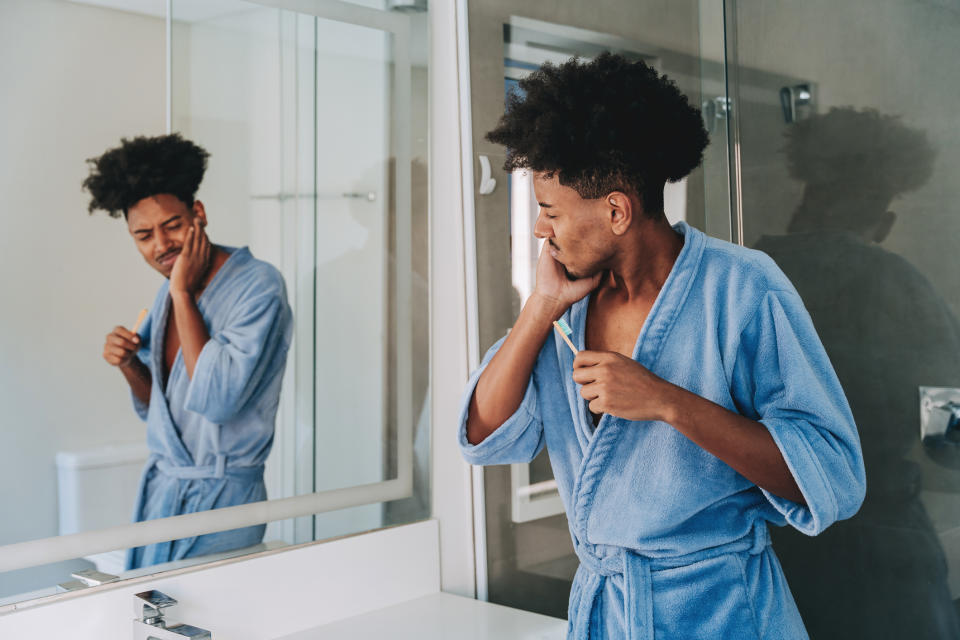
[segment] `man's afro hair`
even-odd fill
[[[176,133],[152,137],[137,136],[132,139],[121,139],[121,145],[109,150],[99,157],[86,160],[91,166],[90,174],[82,184],[93,196],[87,209],[91,214],[98,209],[103,209],[112,217],[126,216],[129,208],[144,198],[162,194],[171,194],[189,206],[193,205],[195,196],[205,172],[209,155],[207,151]]]
[[[633,191],[642,198],[647,213],[654,215],[662,211],[663,183],[682,179],[701,163],[708,138],[699,112],[673,82],[641,61],[631,61],[620,55],[605,52],[587,63],[575,58],[558,65],[547,63],[519,82],[520,91],[508,95],[506,111],[495,129],[486,134],[487,140],[507,146],[506,171],[522,168],[557,175],[560,183],[573,188],[585,199],[599,198],[614,190]]]

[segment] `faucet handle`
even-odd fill
[[[135,615],[147,624],[153,624],[161,620],[164,614],[163,609],[177,604],[177,600],[157,590],[149,590],[134,595],[134,605]]]

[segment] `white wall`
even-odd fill
[[[165,28],[163,20],[53,0],[4,0],[0,5],[0,209],[4,228],[0,238],[0,296],[3,308],[0,341],[0,484],[3,488],[0,544],[57,535],[55,452],[110,443],[143,440],[144,427],[131,408],[123,378],[101,358],[104,337],[116,324],[132,325],[140,308],[150,305],[162,278],[141,261],[123,222],[103,215],[87,216],[88,197],[79,186],[89,171],[84,161],[118,144],[121,136],[164,133],[164,84]],[[133,505],[122,505],[126,514]]]

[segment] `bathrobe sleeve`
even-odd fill
[[[288,347],[292,318],[282,288],[273,287],[241,299],[231,311],[224,327],[213,334],[201,351],[188,387],[184,405],[187,410],[200,414],[211,422],[221,424],[229,421],[244,409],[256,391],[260,382],[278,366],[282,366],[286,358],[276,356],[285,353]]]
[[[767,499],[791,526],[808,535],[816,535],[834,522],[851,516],[859,509],[865,494],[865,474],[860,442],[851,412],[840,384],[808,314],[796,291],[766,291],[742,332],[734,373],[734,395],[745,414],[765,425],[773,437],[806,501],[805,506],[763,491]]]
[[[504,337],[488,350],[480,367],[471,376],[463,396],[459,422],[459,442],[462,454],[466,461],[475,465],[487,465],[531,462],[544,446],[543,428],[539,410],[535,380],[536,368],[530,378],[523,398],[517,411],[477,446],[470,444],[466,438],[466,427],[469,408],[478,380],[489,363],[504,341]]]
[[[138,330],[137,334],[140,338],[140,347],[137,351],[136,356],[142,364],[150,371],[151,355],[151,351],[150,338],[152,334],[152,320],[154,313],[152,309],[151,310]],[[149,407],[147,403],[143,403],[131,390],[131,397],[134,408],[137,414],[143,421],[147,420]]]

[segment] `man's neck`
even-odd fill
[[[603,294],[614,294],[621,298],[623,303],[646,300],[655,298],[665,283],[684,244],[683,237],[672,228],[664,216],[656,220],[643,221],[631,238],[625,242],[625,249],[617,255],[600,285],[599,292]]]
[[[212,253],[210,261],[210,266],[200,286],[196,290],[195,298],[199,298],[219,270],[230,257],[229,253],[216,245],[211,245]]]

